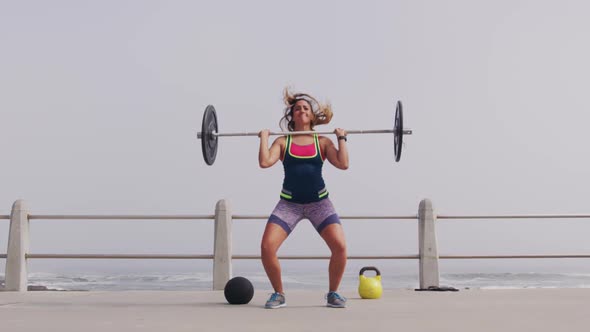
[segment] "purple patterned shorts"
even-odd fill
[[[267,222],[276,224],[281,226],[289,235],[301,219],[308,218],[318,233],[321,233],[325,227],[331,224],[340,224],[340,220],[335,210],[333,205],[329,199],[326,198],[319,201],[305,204],[294,203],[281,199],[279,201],[269,218]]]

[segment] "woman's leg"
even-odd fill
[[[283,288],[281,274],[281,269],[277,254],[278,249],[287,237],[288,233],[280,226],[274,223],[269,222],[266,226],[261,243],[261,252],[262,262],[267,275],[275,292],[283,293]]]
[[[347,259],[347,252],[344,232],[341,224],[337,223],[334,223],[327,226],[321,231],[320,235],[325,241],[331,251],[331,256],[329,264],[329,291],[333,292],[337,291],[343,276],[345,270]]]

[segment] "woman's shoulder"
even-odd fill
[[[278,144],[285,144],[287,136],[279,136],[275,139],[274,143],[275,142]]]
[[[327,136],[318,135],[318,139],[320,142],[321,143],[332,143],[332,140]]]
[[[326,136],[322,136],[318,135],[318,139],[320,147],[322,150],[326,150],[330,148],[332,146],[334,146],[334,144],[332,140],[328,137]]]

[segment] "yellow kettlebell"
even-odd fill
[[[376,267],[370,266],[368,267],[364,267],[360,270],[359,275],[359,284],[358,291],[361,298],[366,299],[377,299],[381,297],[383,290],[381,280],[381,275],[379,270]],[[366,277],[363,273],[366,271],[376,271],[376,276],[372,277]]]

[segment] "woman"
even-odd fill
[[[331,250],[331,256],[329,266],[329,291],[326,297],[328,307],[342,308],[346,307],[346,299],[337,293],[346,266],[347,254],[344,233],[338,216],[329,198],[322,176],[322,166],[325,159],[338,168],[344,170],[348,168],[349,161],[346,143],[346,131],[338,127],[334,132],[337,137],[338,147],[328,138],[317,134],[291,135],[279,137],[268,147],[269,129],[260,131],[259,165],[263,168],[271,167],[280,159],[284,165],[285,176],[279,201],[268,220],[261,242],[261,252],[262,262],[274,292],[266,303],[265,308],[273,309],[282,307],[286,305],[281,276],[281,269],[277,254],[279,248],[300,220],[304,218],[309,219],[312,224]],[[299,93],[293,94],[286,89],[284,95],[285,111],[280,123],[282,128],[292,132],[313,130],[315,125],[328,124],[332,117],[331,105],[321,105],[315,98],[307,94]]]

